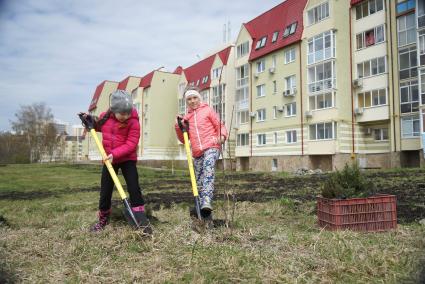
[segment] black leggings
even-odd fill
[[[136,166],[136,161],[126,161],[121,163],[112,165],[117,174],[120,168],[124,177],[130,197],[131,206],[134,207],[142,205],[145,203],[140,190],[138,178],[138,174]],[[102,170],[101,183],[100,197],[99,202],[99,210],[104,211],[111,209],[111,201],[114,185],[113,179],[111,177],[106,165],[104,165]]]

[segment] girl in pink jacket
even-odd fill
[[[224,143],[228,135],[225,126],[220,121],[216,112],[205,103],[201,102],[201,97],[197,87],[189,87],[184,94],[188,108],[187,114],[182,117],[184,123],[189,126],[188,134],[194,159],[194,165],[197,184],[200,197],[201,213],[204,218],[209,218],[212,210],[212,202],[214,189],[215,169],[216,163],[220,155],[221,149],[221,144]],[[184,143],[182,132],[176,122],[175,129],[179,140]]]
[[[118,90],[111,94],[111,100],[110,109],[106,112],[101,113],[95,124],[96,131],[102,132],[102,144],[117,174],[120,168],[126,182],[130,198],[132,209],[136,218],[144,213],[144,200],[141,193],[136,165],[137,159],[137,151],[140,135],[140,128],[139,119],[137,111],[133,108],[130,94],[122,90]],[[99,203],[98,222],[92,226],[91,231],[100,231],[108,224],[111,211],[111,200],[113,191],[114,183],[105,165],[102,170],[101,181],[101,186]]]

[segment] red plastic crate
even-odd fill
[[[396,195],[378,195],[366,198],[338,199],[329,199],[321,197],[317,197],[317,207],[318,223],[320,227],[323,227],[329,230],[343,230],[348,229],[356,231],[376,232],[397,229]]]

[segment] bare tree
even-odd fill
[[[49,149],[54,148],[56,141],[56,130],[53,126],[53,115],[50,108],[44,103],[32,103],[34,104],[21,106],[17,113],[15,113],[16,121],[11,121],[12,127],[19,135],[23,135],[26,139],[27,144],[30,150],[30,162],[36,162],[40,161],[42,154],[46,152]]]

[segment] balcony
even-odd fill
[[[390,118],[389,115],[389,106],[387,105],[384,105],[380,106],[364,108],[357,108],[355,112],[356,120],[359,123],[371,122],[376,121],[387,120]]]

